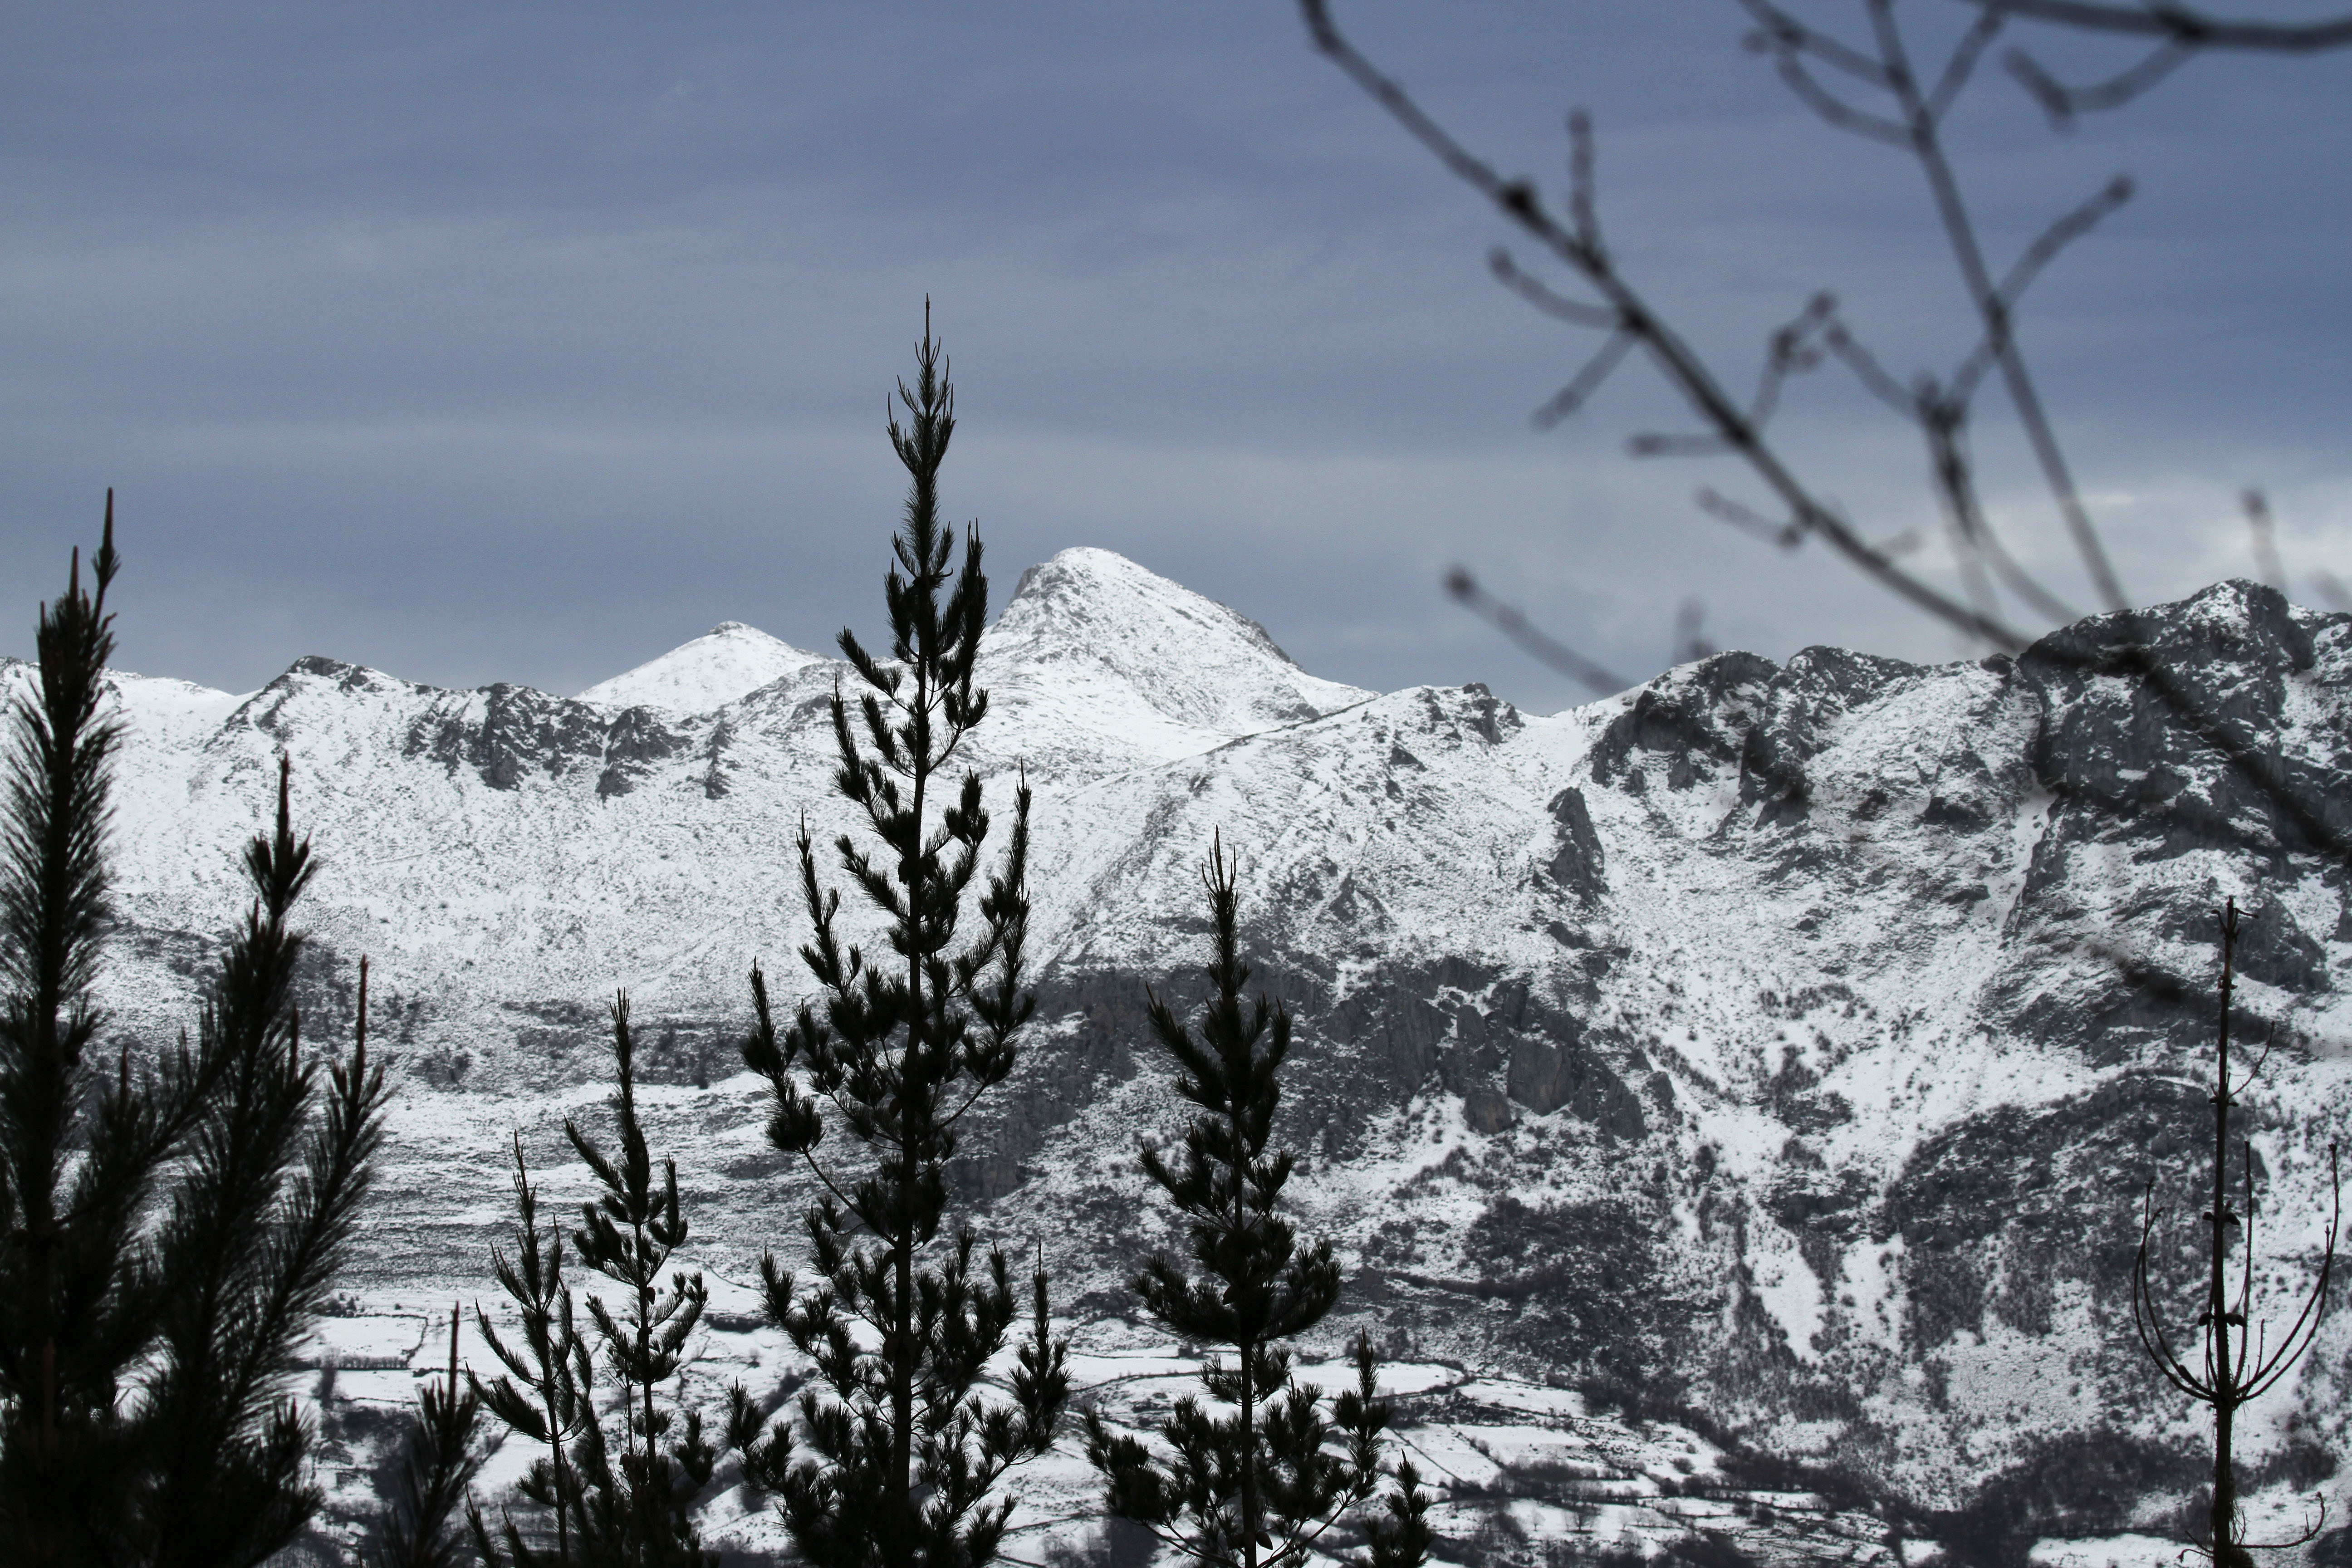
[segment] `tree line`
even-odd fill
[[[1341,1273],[1328,1243],[1302,1240],[1281,1210],[1295,1157],[1273,1140],[1292,1016],[1248,988],[1238,937],[1236,859],[1213,842],[1202,875],[1213,930],[1212,998],[1191,1024],[1155,995],[1149,1013],[1187,1120],[1142,1165],[1186,1226],[1189,1257],[1153,1257],[1131,1282],[1143,1308],[1186,1341],[1221,1349],[1148,1441],[1077,1411],[1042,1258],[1023,1272],[958,1209],[947,1174],[967,1116],[1012,1073],[1036,1003],[1027,980],[1029,784],[1017,780],[1003,823],[960,753],[990,709],[974,676],[989,598],[979,534],[941,521],[938,477],[955,426],[953,387],[927,320],[913,386],[901,383],[888,433],[909,485],[885,583],[887,650],[840,635],[856,689],[834,693],[835,787],[861,827],[824,848],[803,822],[795,848],[808,916],[808,999],[782,1018],[755,965],[742,1060],[768,1084],[767,1139],[814,1181],[794,1265],[771,1251],[760,1267],[764,1310],[814,1373],[783,1405],[736,1385],[715,1411],[690,1403],[682,1378],[709,1286],[677,1262],[694,1222],[639,1116],[629,999],[612,1000],[610,1128],[563,1127],[594,1188],[571,1224],[547,1215],[518,1136],[509,1237],[485,1261],[508,1309],[476,1315],[490,1373],[463,1366],[454,1312],[446,1372],[425,1380],[387,1494],[356,1552],[369,1568],[694,1568],[715,1562],[695,1517],[724,1457],[774,1509],[800,1556],[821,1568],[982,1568],[998,1558],[1013,1504],[1005,1477],[1072,1432],[1103,1479],[1102,1509],[1209,1568],[1286,1568],[1347,1549],[1370,1568],[1416,1568],[1429,1554],[1428,1497],[1395,1447],[1369,1336],[1354,1343],[1354,1385],[1331,1397],[1294,1375],[1295,1345],[1338,1304]],[[39,616],[37,682],[11,707],[0,851],[0,1560],[58,1568],[133,1563],[247,1568],[289,1549],[322,1509],[310,1429],[286,1382],[349,1260],[390,1093],[367,1048],[367,962],[349,1045],[305,1041],[293,981],[305,942],[293,919],[317,864],[295,825],[292,763],[280,758],[274,826],[246,849],[250,906],[207,982],[194,1035],[165,1049],[104,1048],[97,981],[110,906],[108,787],[124,732],[106,702],[117,552],[110,491],[101,547]],[[494,1430],[533,1456],[511,1496],[482,1496],[478,1481]],[[884,931],[874,946],[849,939],[826,858]]]

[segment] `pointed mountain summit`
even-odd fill
[[[1079,729],[1160,758],[1189,754],[1230,739],[1316,718],[1363,700],[1372,693],[1305,673],[1254,620],[1106,549],[1071,548],[1026,571],[982,644],[982,677],[998,697],[1040,716],[1052,712]]]
[[[614,707],[648,706],[683,714],[707,712],[822,659],[745,624],[729,621],[654,659],[579,692],[577,700]]]

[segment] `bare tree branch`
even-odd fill
[[[1695,503],[1704,511],[1781,549],[1792,550],[1801,542],[1804,533],[1801,525],[1794,521],[1775,523],[1738,500],[1724,496],[1710,487],[1702,487],[1695,495]]]
[[[2315,53],[2352,45],[2352,15],[2313,22],[2259,20],[2223,21],[2186,6],[2158,2],[2146,5],[2103,4],[2095,0],[1958,0],[1962,4],[2082,31],[2168,38],[2192,47],[2279,53]]]
[[[1815,345],[1832,323],[1835,309],[1835,300],[1826,292],[1815,294],[1797,318],[1773,331],[1757,389],[1747,414],[1759,429],[1766,427],[1777,408],[1780,388],[1789,375],[1811,371],[1820,363],[1822,351]]]
[[[2175,38],[2167,40],[2128,68],[2103,81],[2076,89],[2059,82],[2023,48],[2010,49],[2002,62],[2011,75],[2041,106],[2055,130],[2069,130],[2079,113],[2108,110],[2124,106],[2156,86],[2197,53],[2195,47]]]
[[[2109,609],[2126,610],[2130,604],[2084,504],[2029,369],[2016,344],[2011,304],[1993,282],[1963,195],[1908,65],[1907,53],[1893,16],[1893,0],[1866,0],[1883,58],[1910,128],[1910,146],[1927,180],[1937,213],[1966,288],[1982,321],[1986,343],[2000,371],[2011,402],[2086,571]]]
[[[1706,605],[1703,600],[1693,596],[1683,603],[1677,613],[1671,664],[1681,665],[1709,658],[1720,650],[1705,637]]]
[[[1575,270],[1607,300],[1624,331],[1635,334],[1667,380],[1780,499],[1803,531],[1820,535],[1843,555],[1914,605],[1995,647],[2019,650],[2026,640],[2020,632],[1897,568],[1805,488],[1731,399],[1699,357],[1616,272],[1607,257],[1547,212],[1529,181],[1507,179],[1461,144],[1350,43],[1331,20],[1328,0],[1300,0],[1302,15],[1315,45],[1456,176],[1481,193],[1510,219]]]
[[[1572,110],[1566,121],[1570,150],[1570,216],[1577,236],[1597,255],[1604,254],[1601,237],[1596,202],[1596,157],[1591,117],[1581,108]]]
[[[1809,25],[1769,0],[1738,0],[1758,26],[1748,43],[1754,49],[1782,49],[1807,54],[1871,88],[1884,89],[1889,85],[1881,61]]]
[[[1931,480],[1943,511],[1955,563],[1974,602],[1990,610],[1997,603],[1987,563],[2014,593],[2031,604],[2045,598],[2040,584],[2018,566],[1984,517],[1964,442],[1966,408],[1934,395],[1933,388],[1921,388],[1918,417],[1928,444]]]
[[[1849,366],[1866,391],[1906,419],[1917,417],[1920,391],[1901,384],[1853,334],[1851,328],[1842,321],[1832,322],[1825,335],[1825,343],[1841,361]]]
[[[1445,166],[1581,279],[1600,299],[1590,304],[1559,297],[1497,253],[1496,276],[1541,310],[1580,327],[1605,328],[1638,342],[1706,429],[1696,435],[1637,437],[1635,453],[1722,452],[1738,457],[1786,510],[1780,521],[1708,488],[1696,497],[1703,510],[1785,549],[1816,535],[1890,591],[1979,641],[2021,653],[2029,640],[2000,616],[1985,570],[2039,614],[2071,622],[2077,614],[2021,567],[1986,520],[1964,446],[1969,400],[1926,377],[1907,392],[1825,310],[1820,341],[1860,375],[1867,391],[1922,427],[1969,600],[1965,604],[1897,565],[1898,544],[1873,545],[1800,478],[1763,436],[1781,377],[1798,365],[1767,363],[1756,405],[1740,409],[1706,363],[1622,276],[1601,247],[1591,206],[1591,153],[1572,144],[1590,129],[1571,120],[1571,217],[1565,225],[1548,211],[1530,181],[1506,178],[1464,146],[1338,31],[1327,0],[1299,0],[1314,44]],[[2130,194],[2120,181],[2056,221],[1995,285],[1936,128],[1985,46],[1962,41],[1932,94],[1922,94],[1893,21],[1892,0],[1867,0],[1880,57],[1874,70],[1853,68],[1866,58],[1787,18],[1766,0],[1739,0],[1764,24],[1757,46],[1788,58],[1801,53],[1893,95],[1902,110],[1906,147],[1920,162],[1980,326],[1979,346],[1964,364],[1966,392],[1997,366],[2069,531],[2097,588],[2120,616],[2120,638],[2097,644],[2042,643],[2042,655],[2058,667],[2125,679],[2147,693],[2192,738],[2279,809],[2278,841],[2254,845],[2254,830],[2224,823],[2224,835],[2274,854],[2308,846],[2352,864],[2352,837],[2292,784],[2280,760],[2252,735],[2240,735],[2153,655],[2143,622],[2125,598],[2079,494],[2013,335],[2013,305],[2046,264]],[[1542,633],[1458,572],[1448,586],[1539,658],[1601,689],[1622,689],[1620,679]],[[2097,939],[2067,938],[2067,948],[2110,962],[2125,983],[2156,998],[2185,995],[2179,977]],[[2117,816],[2147,809],[2139,800],[2079,786],[2063,795]],[[2030,0],[1978,0],[2016,15],[2032,10]],[[1793,353],[1777,335],[1770,353]]]
[[[1629,455],[1637,458],[1721,456],[1732,448],[1726,437],[1711,433],[1674,433],[1646,432],[1628,437],[1626,448]]]
[[[2131,199],[2137,187],[2128,176],[2119,174],[2100,191],[2049,226],[2019,258],[1996,290],[2005,316],[2011,315],[2027,289],[2052,260],[2069,246]],[[1976,385],[1997,357],[1997,348],[1989,336],[1979,343],[1952,379],[1951,395],[1965,403],[1972,398]]]
[[[1902,124],[1848,104],[1824,89],[1804,67],[1798,50],[1777,47],[1773,51],[1776,70],[1795,97],[1832,127],[1902,149],[1909,144],[1909,133]]]
[[[1887,0],[1873,0],[1869,6],[1879,52],[1872,70],[1848,73],[1883,86],[1903,110],[1904,124],[1874,117],[1866,123],[1826,110],[1815,83],[1790,75],[1796,50],[1824,54],[1822,36],[1767,0],[1741,0],[1799,97],[1834,124],[1880,142],[1898,141],[1886,133],[1890,125],[1900,131],[1899,143],[1919,159],[1937,198],[1938,215],[1984,324],[1981,342],[1953,378],[1940,411],[1930,406],[1927,391],[1895,396],[1894,381],[1855,352],[1844,355],[1874,394],[1926,429],[1948,514],[1959,520],[1958,562],[1973,608],[1989,618],[1996,613],[1989,586],[1970,559],[1981,541],[1998,554],[2000,575],[2025,602],[2046,614],[2061,601],[2019,568],[1975,508],[1957,434],[1979,383],[1994,365],[2000,366],[2041,468],[2087,568],[2112,608],[2126,604],[2074,486],[2069,469],[2013,339],[2014,310],[2023,291],[2055,256],[2129,196],[2129,182],[2120,179],[2053,225],[2032,245],[1998,287],[1991,285],[1967,210],[1937,138],[1937,128],[2005,17],[1998,9],[1985,13],[1954,48],[1933,91],[1921,95]]]

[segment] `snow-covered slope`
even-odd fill
[[[1219,604],[1183,591],[1109,551],[1069,549],[1024,574],[1004,610],[982,641],[983,671],[1005,723],[992,744],[1000,756],[1010,743],[1029,749],[1032,764],[1084,774],[1101,773],[1106,762],[1126,756],[1152,763],[1207,751],[1233,738],[1310,720],[1364,700],[1372,693],[1306,675],[1256,623]]]
[[[648,706],[683,714],[703,713],[823,660],[755,628],[730,620],[659,657],[579,692],[577,701],[612,707]]]
[[[1534,718],[1474,687],[1370,694],[1305,676],[1253,623],[1103,551],[1068,551],[1024,576],[982,649],[994,706],[972,755],[998,805],[1017,765],[1037,784],[1033,868],[1041,1020],[961,1172],[992,1236],[1043,1238],[1082,1344],[1139,1354],[1126,1270],[1169,1233],[1130,1153],[1177,1120],[1141,1021],[1145,984],[1194,995],[1202,937],[1196,868],[1215,831],[1241,851],[1254,961],[1300,1016],[1287,1110],[1306,1224],[1337,1241],[1351,1279],[1332,1337],[1367,1323],[1400,1355],[1581,1389],[1574,1421],[1618,1421],[1626,1479],[1666,1464],[1642,1434],[1699,1433],[1730,1468],[1706,1484],[1773,1519],[1864,1507],[1894,1533],[2002,1561],[2043,1534],[2123,1531],[2193,1485],[2175,1404],[2139,1361],[2123,1306],[2141,1182],[2185,1183],[2218,900],[2254,906],[2244,996],[2283,1042],[2252,1102],[2270,1247],[2295,1264],[2316,1246],[2326,1152],[2352,1103],[2340,966],[2352,957],[2346,871],[2098,658],[2126,628],[2091,620],[2019,658],[1921,668],[1832,650],[1713,657],[1591,707]],[[736,1068],[754,960],[788,988],[804,931],[790,846],[804,813],[823,843],[849,824],[832,796],[828,703],[842,666],[805,659],[724,701],[567,700],[514,686],[446,692],[314,658],[244,699],[127,677],[117,687],[131,732],[118,794],[122,932],[110,986],[125,1029],[152,1034],[181,1018],[214,933],[239,909],[234,853],[268,805],[273,758],[287,750],[323,865],[307,909],[320,939],[311,1016],[346,1014],[352,964],[372,953],[383,1001],[375,1025],[403,1081],[360,1296],[378,1314],[480,1291],[517,1129],[559,1194],[580,1182],[555,1129],[598,1103],[603,999],[630,988],[661,1129],[677,1152],[706,1268],[741,1282],[763,1247],[793,1247],[805,1184],[765,1148],[756,1086]],[[2352,618],[2309,615],[2261,588],[2227,584],[2149,616],[2166,664],[2332,815],[2352,795]],[[1460,1459],[1448,1507],[1486,1558],[1526,1557],[1510,1510],[1565,1510],[1596,1549],[1617,1517],[1540,1464],[1472,1460],[1504,1405],[1429,1396],[1427,1442]],[[2241,1430],[2273,1498],[2345,1441],[2352,1332],[2335,1322],[2305,1371]],[[1761,1526],[1739,1550],[1792,1560],[1873,1553],[1837,1524],[1834,1547]],[[712,1339],[714,1366],[782,1354],[748,1319]]]

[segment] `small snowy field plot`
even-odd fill
[[[1433,1362],[1384,1364],[1380,1385],[1396,1411],[1399,1447],[1422,1473],[1446,1560],[1536,1564],[1606,1552],[1655,1557],[1695,1537],[1725,1543],[1760,1560],[1875,1562],[1885,1556],[1884,1523],[1808,1492],[1744,1484],[1724,1470],[1721,1451],[1685,1428],[1591,1411],[1575,1393]],[[331,1321],[320,1337],[309,1407],[323,1436],[332,1521],[320,1538],[359,1540],[393,1442],[419,1386],[446,1374],[446,1309],[436,1318],[390,1310]],[[1100,1486],[1073,1418],[1052,1453],[1015,1472],[1005,1560],[1021,1564],[1143,1559],[1153,1546],[1144,1532],[1104,1521]],[[1114,1428],[1148,1436],[1176,1399],[1201,1396],[1201,1360],[1126,1324],[1106,1322],[1081,1332],[1069,1358],[1077,1407],[1099,1412]],[[736,1382],[772,1399],[798,1384],[806,1369],[779,1332],[736,1327],[701,1331],[687,1385],[716,1395]],[[790,1550],[773,1507],[723,1469],[702,1517],[709,1545],[757,1559]],[[510,1436],[492,1454],[476,1490],[486,1497],[504,1494],[536,1456]],[[1301,1361],[1296,1377],[1330,1391],[1353,1384],[1352,1361]],[[1322,1561],[1343,1561],[1362,1541],[1344,1524],[1326,1539]],[[470,1364],[488,1360],[469,1320],[461,1352]],[[714,1302],[738,1293],[715,1280]],[[409,1348],[415,1364],[390,1352]]]

